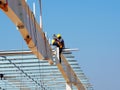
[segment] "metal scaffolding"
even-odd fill
[[[63,50],[63,54],[61,54],[62,63],[59,63],[59,49],[57,48],[53,51],[51,46],[48,41],[45,35],[45,34],[40,26],[37,22],[33,13],[30,9],[25,0],[14,0],[14,4],[12,0],[0,0],[0,7],[2,10],[11,20],[16,26],[20,32],[24,40],[28,46],[30,50],[31,51],[25,50],[18,50],[0,51],[0,76],[1,80],[0,81],[0,89],[3,90],[13,90],[13,88],[16,90],[66,90],[93,90],[93,89],[87,78],[82,71],[74,57],[70,51],[64,52]]]
[[[63,77],[56,65],[57,64],[52,65],[48,65],[50,64],[46,61],[44,60],[38,60],[38,58],[34,55],[30,53],[26,53],[26,55],[23,50],[23,53],[20,51],[1,51],[0,54],[2,53],[3,53],[2,56],[0,55],[0,74],[3,74],[3,76],[0,81],[0,86],[1,90],[5,89],[6,90],[13,90],[13,88],[16,90],[65,90],[66,88],[66,82]],[[71,66],[86,89],[87,90],[93,90],[92,86],[89,81],[88,79],[83,72],[80,67],[76,59],[75,61],[74,57],[71,52],[69,53],[64,53],[63,55],[67,58],[68,62]],[[72,84],[72,89],[75,90],[77,90],[77,88],[73,85]],[[16,52],[17,54],[8,54],[6,53],[14,53],[12,52]],[[19,55],[17,52],[21,52]],[[54,61],[55,64],[55,59],[53,59]],[[6,55],[3,55],[4,54]]]

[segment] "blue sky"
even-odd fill
[[[71,48],[78,48],[81,50],[79,51],[74,53],[75,56],[79,63],[79,64],[92,84],[95,90],[120,90],[119,83],[120,85],[120,69],[119,71],[120,65],[120,1],[118,0],[42,0],[43,16],[43,30],[47,32],[48,32],[48,36],[51,38],[54,33],[61,33],[65,41],[66,47]],[[0,50],[19,49],[27,48],[24,42],[22,37],[19,32],[16,28],[14,24],[6,17],[2,11],[0,11],[0,39],[1,43]],[[40,14],[38,8],[36,13]],[[30,0],[29,5],[30,3],[35,0]]]

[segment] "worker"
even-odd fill
[[[4,77],[4,74],[0,74],[1,81]]]
[[[65,48],[64,41],[59,33],[58,35],[57,33],[57,37],[55,34],[53,36],[52,45],[59,47],[59,61],[61,64],[61,57],[62,49]]]
[[[61,34],[57,34],[57,38],[61,44],[62,46],[59,50],[60,62],[61,64],[61,55],[62,51],[65,47],[64,41],[62,37],[61,38]]]
[[[62,48],[65,48],[64,40],[62,39],[61,34],[57,34],[57,38],[60,42],[62,44]]]
[[[61,45],[59,40],[58,40],[56,35],[54,34],[53,36],[52,45],[56,46],[60,48],[63,46]]]

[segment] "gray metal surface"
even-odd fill
[[[15,54],[11,56],[12,55],[6,55],[0,56],[0,74],[2,74],[5,76],[2,78],[0,78],[0,90],[65,90],[66,88],[66,83],[60,72],[55,64],[53,65],[49,65],[49,63],[47,61],[43,60],[38,60],[35,55],[29,54],[30,53],[26,54],[24,53],[22,54]],[[69,63],[79,78],[80,80],[86,88],[86,90],[93,90],[93,89],[88,79],[85,75],[81,69],[79,65],[72,55],[71,53],[67,53],[63,55],[67,58],[67,59]],[[77,90],[75,86],[74,85],[72,86],[73,90]],[[5,53],[7,53],[8,51],[1,51]],[[9,54],[11,52],[11,53],[15,51],[10,51],[9,50]],[[19,52],[21,51],[17,51],[15,52]]]

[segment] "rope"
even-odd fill
[[[33,32],[35,41],[35,46],[37,47],[37,51],[39,49],[38,42],[36,41],[40,40],[38,38],[36,27],[35,18],[33,14],[33,18],[34,20],[33,21],[34,27],[33,31],[34,30]],[[40,70],[41,67],[39,59],[38,61],[39,67],[40,79],[41,77],[41,72],[40,74],[41,68]],[[43,85],[41,83],[41,79],[40,82],[37,82],[41,84],[40,86]],[[37,57],[39,55],[38,51],[37,53]],[[40,87],[38,88],[40,89]],[[41,86],[41,88],[42,88],[42,87]]]
[[[39,4],[40,12],[40,28],[43,29],[42,22],[42,4],[41,0],[39,0]],[[45,55],[48,56],[47,51],[47,47],[46,49],[47,45],[46,42],[45,33],[43,32],[44,39],[45,49]],[[40,87],[44,90],[46,90],[45,85],[44,87],[44,82],[40,83],[42,84],[42,87]],[[44,72],[44,70],[42,68],[41,66],[42,72]],[[44,80],[44,75],[42,78],[43,82]],[[46,56],[45,58],[47,58]],[[43,64],[42,65],[43,67]]]
[[[42,72],[42,70],[39,62],[39,67],[40,79],[41,87],[43,90],[42,85],[42,81],[41,83],[42,76],[40,72]],[[40,28],[42,29],[42,25],[40,24]],[[40,4],[40,0],[39,1],[39,6]],[[41,20],[41,18],[39,19]],[[41,23],[41,21],[39,22]],[[41,11],[41,13],[42,13],[42,12]],[[39,87],[39,89],[40,89],[40,88]]]

